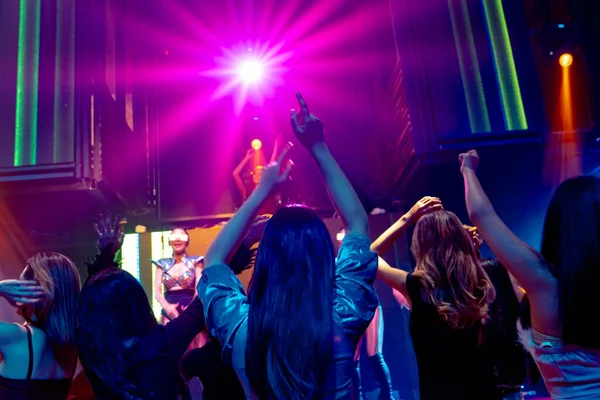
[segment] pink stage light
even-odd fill
[[[252,149],[254,149],[256,151],[260,150],[262,147],[262,142],[258,139],[254,139],[253,141],[252,139],[251,145]]]
[[[264,67],[260,61],[256,60],[246,60],[239,65],[237,69],[237,73],[241,80],[246,83],[251,84],[257,83],[262,79],[264,71]]]
[[[258,42],[249,43],[245,42],[231,48],[222,48],[223,54],[215,58],[215,67],[204,72],[205,76],[216,78],[222,82],[213,93],[210,100],[215,100],[231,94],[234,100],[236,113],[239,114],[248,101],[260,107],[265,99],[273,96],[275,89],[283,84],[283,76],[287,69],[285,62],[292,57],[292,53],[283,51],[284,42],[273,45],[269,42],[262,43]]]

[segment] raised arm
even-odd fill
[[[244,201],[245,201],[247,197],[247,193],[246,188],[240,176],[243,169],[252,157],[254,153],[253,149],[249,149],[244,159],[240,163],[234,170],[232,174],[237,187],[241,194]]]
[[[301,95],[297,93],[303,119],[303,124],[299,124],[295,110],[291,114],[291,121],[294,132],[299,141],[309,150],[324,180],[330,197],[343,222],[346,234],[368,236],[368,219],[365,210],[352,186],[331,154],[323,139],[323,125],[321,121],[309,112],[308,107]]]
[[[272,163],[276,161],[277,159],[278,152],[281,145],[282,140],[282,136],[281,134],[277,136],[274,142],[274,146],[273,149],[269,163]]]
[[[519,239],[503,222],[496,213],[490,201],[484,191],[476,174],[480,156],[473,150],[458,156],[461,163],[461,171],[464,178],[465,199],[470,220],[476,227],[500,261],[515,278],[519,283],[532,297],[532,303],[535,302],[536,293],[549,289],[553,290],[556,286],[556,281],[545,265],[541,255],[528,245]]]
[[[408,228],[416,223],[421,217],[427,213],[443,209],[440,199],[436,197],[425,197],[420,200],[405,214],[392,225],[371,244],[371,250],[381,255],[385,254],[397,239],[406,232]],[[384,259],[379,256],[377,277],[390,286],[401,293],[405,297],[409,299],[406,283],[408,273],[403,270],[391,267]]]
[[[410,210],[399,219],[374,241],[371,246],[372,251],[377,252],[381,255],[386,253],[396,240],[405,233],[408,228],[413,225],[424,215],[429,212],[443,209],[442,204],[440,199],[436,197],[431,197],[427,196],[418,201]]]
[[[377,278],[378,278],[389,286],[398,291],[405,297],[410,304],[408,291],[406,283],[408,272],[401,269],[391,267],[383,258],[379,257],[378,262]]]
[[[204,259],[206,268],[216,264],[227,264],[233,256],[246,234],[250,226],[253,222],[262,204],[270,195],[275,186],[285,181],[288,177],[292,166],[291,162],[287,164],[286,168],[282,170],[282,163],[289,149],[287,146],[281,153],[277,162],[269,164],[263,171],[259,185],[257,187],[229,221],[224,226],[210,246]]]
[[[124,233],[122,225],[126,220],[117,215],[113,220],[111,213],[109,211],[104,215],[100,215],[99,221],[93,225],[97,238],[97,244],[98,252],[92,260],[85,263],[87,267],[88,276],[82,287],[85,287],[92,276],[105,269],[113,267],[118,267],[118,254],[121,248],[124,238]]]

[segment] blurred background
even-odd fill
[[[231,174],[254,144],[254,163],[269,159],[277,138],[294,141],[289,126],[289,111],[296,106],[294,93],[301,90],[313,113],[324,121],[329,146],[359,194],[367,211],[382,209],[387,214],[372,218],[373,233],[379,233],[423,195],[435,195],[467,222],[457,154],[475,147],[482,157],[480,178],[499,214],[515,233],[537,248],[545,206],[554,187],[565,178],[582,173],[600,173],[600,43],[600,3],[593,0],[369,0],[242,0],[202,1],[180,0],[16,0],[0,2],[0,59],[0,259],[0,278],[16,277],[28,257],[38,250],[60,251],[80,263],[95,251],[92,224],[98,214],[108,209],[128,217],[124,263],[142,279],[152,270],[148,258],[165,252],[164,233],[175,225],[193,229],[217,229],[242,202]],[[406,319],[390,295],[381,294],[387,324],[385,353],[400,398],[414,398],[417,385],[411,345],[403,335]],[[290,154],[296,165],[293,181],[281,190],[284,202],[301,202],[317,209],[336,233],[334,213],[317,172],[299,145]],[[406,237],[389,260],[398,267],[411,268]],[[0,315],[7,320],[16,318],[8,304],[1,302]]]

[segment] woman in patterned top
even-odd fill
[[[162,305],[162,315],[160,321],[163,325],[178,317],[181,313],[191,302],[196,295],[196,285],[202,273],[202,256],[188,256],[186,252],[190,242],[189,235],[185,229],[175,227],[169,237],[169,242],[173,250],[173,257],[152,261],[156,266],[154,289],[156,300]],[[202,347],[208,340],[208,336],[203,332],[195,339],[190,348]]]

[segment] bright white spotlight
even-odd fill
[[[254,60],[248,60],[241,63],[238,68],[237,71],[238,76],[246,83],[256,83],[262,78],[264,69],[262,64],[258,61]]]

